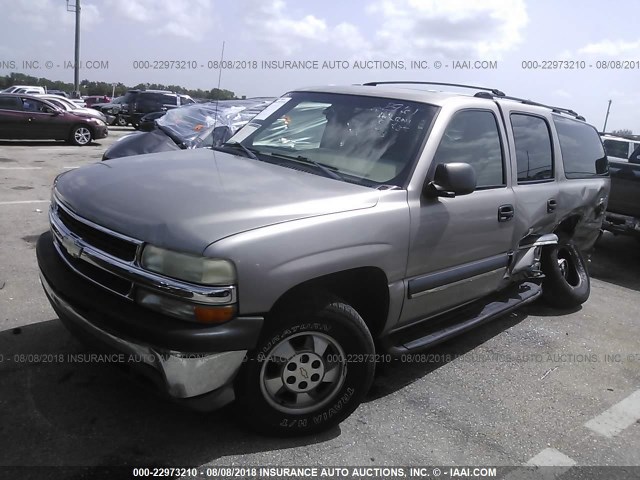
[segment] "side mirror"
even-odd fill
[[[476,188],[476,174],[474,168],[470,165],[466,163],[449,163],[447,164],[438,164],[436,167],[433,181],[426,183],[422,193],[429,197],[447,197],[451,198],[457,195],[464,195],[472,193]]]

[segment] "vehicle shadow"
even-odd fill
[[[243,424],[239,414],[232,405],[213,413],[198,413],[176,404],[147,389],[112,365],[89,360],[85,350],[57,319],[0,332],[0,466],[131,466],[140,465],[163,466],[199,466],[227,456],[279,450],[327,441],[339,435],[341,430],[337,427],[319,435],[291,439],[260,436]],[[65,478],[64,472],[48,471],[48,478]]]
[[[640,266],[640,243],[634,238],[627,236],[615,236],[609,232],[605,232],[596,245],[592,254],[590,263],[588,268],[591,276],[596,279],[634,290],[640,291],[640,275],[638,275],[638,269]]]

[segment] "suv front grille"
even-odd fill
[[[63,248],[59,248],[59,252],[63,255],[68,264],[79,273],[93,282],[113,292],[126,297],[129,295],[132,289],[132,282],[124,279],[100,268],[96,267],[85,261],[71,257]]]
[[[135,243],[122,239],[93,227],[85,223],[78,220],[68,213],[62,207],[58,206],[56,210],[56,215],[65,226],[74,234],[96,248],[113,256],[128,262],[132,262],[135,258],[137,249],[137,245]]]

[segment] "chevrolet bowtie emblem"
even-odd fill
[[[79,258],[83,250],[81,246],[74,240],[70,237],[64,236],[61,241],[62,244],[70,256],[74,258]]]

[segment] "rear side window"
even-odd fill
[[[169,105],[177,105],[177,97],[176,95],[164,94],[165,95],[161,95],[160,100],[162,104]]]
[[[15,97],[0,96],[0,109],[13,110],[21,110],[21,108],[19,100]]]
[[[603,143],[606,154],[611,157],[615,157],[620,158],[627,159],[629,152],[629,142],[607,139]]]
[[[459,162],[471,164],[476,173],[478,188],[485,188],[496,187],[505,185],[503,169],[503,156],[499,132],[495,116],[489,111],[470,110],[457,113],[447,127],[434,157],[433,164]]]
[[[608,161],[600,138],[595,128],[583,122],[554,115],[554,122],[559,138],[565,174],[568,179],[585,178],[608,174]]]
[[[517,178],[519,183],[535,181],[548,180],[553,178],[553,157],[550,132],[546,120],[540,117],[523,114],[512,114],[510,118],[513,129],[517,164]]]

